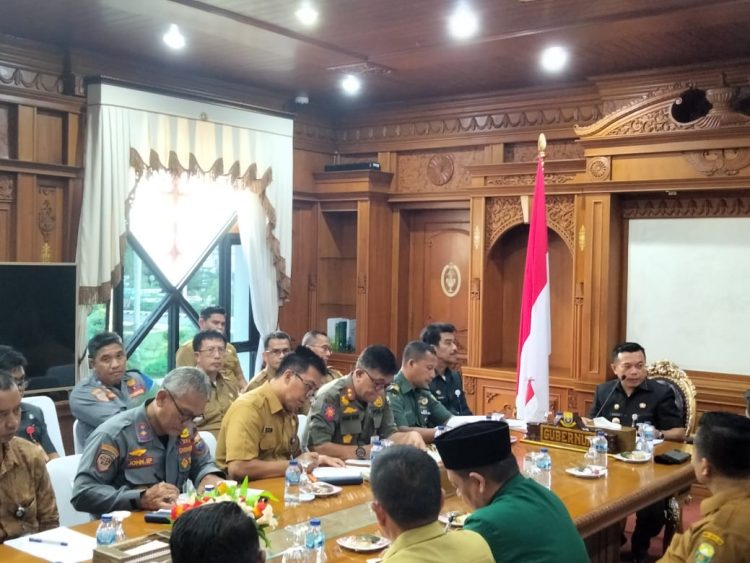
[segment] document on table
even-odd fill
[[[59,527],[50,530],[5,541],[5,545],[12,547],[30,555],[52,562],[73,563],[92,560],[93,552],[96,547],[96,539],[65,527]]]

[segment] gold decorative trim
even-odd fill
[[[699,172],[707,176],[722,175],[729,176],[733,176],[737,175],[738,171],[750,165],[750,149],[746,148],[727,149],[709,150],[689,152],[683,153],[686,160]]]
[[[473,245],[475,250],[479,250],[480,249],[481,241],[481,233],[480,229],[478,225],[474,225],[473,236]]]
[[[580,251],[584,252],[586,245],[586,234],[585,225],[581,224],[578,235],[578,242]]]
[[[0,174],[0,202],[13,202],[15,193],[14,178],[12,175],[4,174]]]
[[[586,169],[587,175],[587,179],[593,182],[602,182],[611,180],[611,157],[607,156],[601,156],[588,159]]]
[[[508,196],[506,197],[491,197],[486,199],[485,208],[486,225],[485,234],[485,238],[486,242],[485,249],[490,249],[501,235],[512,227],[523,223],[523,213],[519,196]]]
[[[660,360],[647,366],[647,375],[650,379],[666,381],[677,391],[681,394],[683,403],[686,410],[684,417],[686,430],[688,435],[694,432],[697,420],[696,399],[697,392],[695,386],[684,371],[671,361],[667,360]]]
[[[516,174],[514,175],[499,176],[486,179],[485,185],[492,186],[506,186],[533,185],[536,178],[536,174]],[[571,182],[575,178],[574,174],[553,174],[544,174],[545,185],[550,185],[565,184]]]
[[[481,282],[480,278],[476,277],[471,279],[470,294],[470,299],[475,301],[480,299],[480,294]]]
[[[39,230],[42,235],[43,242],[40,253],[40,258],[41,262],[47,263],[51,262],[51,248],[49,242],[51,234],[55,228],[56,220],[53,207],[45,197],[38,212],[38,226]],[[49,189],[43,188],[39,190],[45,196],[49,195]]]
[[[686,196],[682,197],[655,199],[645,199],[626,200],[623,204],[623,217],[627,219],[652,218],[681,218],[704,217],[750,217],[750,196],[716,196],[692,197]]]
[[[285,259],[281,256],[280,243],[275,233],[276,225],[276,214],[275,209],[266,195],[266,189],[273,180],[270,166],[259,179],[257,175],[257,166],[254,162],[241,174],[239,161],[235,161],[225,174],[223,159],[219,158],[206,170],[201,168],[195,155],[190,153],[188,167],[184,166],[175,152],[170,151],[167,165],[163,164],[157,152],[153,150],[150,151],[148,164],[146,164],[136,150],[130,148],[130,163],[136,172],[137,180],[144,174],[149,174],[155,171],[164,170],[174,175],[179,175],[184,173],[208,175],[212,177],[221,176],[228,176],[235,185],[239,184],[244,189],[249,189],[258,195],[267,220],[266,233],[266,239],[273,256],[273,261],[276,272],[279,301],[289,301],[291,286],[291,281],[286,272]],[[134,195],[132,191],[127,200],[131,202]]]

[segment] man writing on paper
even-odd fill
[[[721,412],[708,412],[701,417],[694,442],[693,468],[698,481],[708,487],[713,495],[702,501],[700,507],[701,519],[694,523],[686,533],[675,535],[660,563],[750,563],[750,420],[739,415]]]
[[[435,436],[435,427],[445,424],[453,415],[434,396],[428,387],[435,376],[436,357],[434,347],[421,341],[413,341],[407,344],[403,352],[401,369],[387,390],[389,404],[393,412],[395,422],[400,431],[416,431],[426,443],[432,443]]]
[[[283,476],[291,457],[301,457],[310,459],[313,465],[345,466],[341,460],[313,453],[301,453],[298,431],[298,413],[319,388],[325,365],[321,359],[308,348],[300,347],[295,352],[286,356],[272,378],[260,387],[241,396],[229,409],[223,421],[217,444],[216,462],[233,479],[240,481],[246,476],[251,479],[258,479]]]
[[[468,530],[445,532],[444,526],[437,521],[443,501],[439,468],[434,460],[426,453],[408,446],[394,446],[385,450],[373,461],[371,473],[371,486],[374,500],[372,508],[382,533],[393,542],[383,557],[383,561],[395,563],[430,563],[438,561],[446,561],[468,563],[493,563],[494,559],[487,543],[479,534]]]
[[[82,455],[74,483],[71,502],[77,510],[97,514],[101,514],[117,510],[156,510],[170,507],[189,478],[198,488],[221,481],[224,475],[214,463],[206,445],[194,427],[201,422],[211,387],[207,376],[197,368],[181,367],[167,374],[156,396],[140,407],[119,414],[100,426],[91,436]]]
[[[611,367],[616,378],[597,386],[593,405],[590,411],[591,418],[603,416],[612,421],[628,426],[646,422],[655,425],[657,437],[669,440],[682,441],[686,435],[682,417],[676,402],[674,392],[670,386],[647,380],[645,350],[640,344],[632,342],[624,342],[616,345],[613,350]],[[638,511],[636,515],[636,524],[631,539],[631,548],[633,560],[638,561],[646,557],[651,538],[658,535],[665,522],[665,501],[660,501]]]
[[[54,494],[46,468],[44,454],[36,445],[15,436],[21,416],[21,394],[13,377],[8,372],[0,371],[0,544],[8,539],[57,527],[60,523]]]
[[[392,352],[385,345],[368,346],[360,355],[353,372],[347,376],[332,381],[322,387],[317,394],[310,410],[308,443],[311,448],[321,454],[342,459],[369,459],[372,437],[388,438],[397,443],[413,445],[422,449],[426,448],[424,440],[414,431],[399,432],[394,421],[393,414],[384,396],[385,389],[392,381],[397,368],[396,360]]]
[[[457,488],[457,494],[475,511],[464,521],[464,529],[478,532],[488,542],[497,561],[520,562],[532,561],[545,562],[588,563],[589,559],[585,546],[565,506],[555,494],[536,482],[521,475],[515,458],[511,451],[509,426],[503,421],[482,421],[463,425],[440,435],[434,440],[450,481]]]

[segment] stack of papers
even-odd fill
[[[5,541],[5,545],[19,550],[32,556],[48,561],[64,563],[74,563],[91,560],[96,546],[96,539],[65,527],[61,527],[30,535]]]
[[[612,422],[607,419],[608,418],[602,417],[598,417],[593,419],[593,425],[597,428],[612,430],[616,430],[618,431],[622,429],[621,424]]]

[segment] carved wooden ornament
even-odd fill
[[[454,263],[450,262],[444,266],[441,275],[441,287],[443,292],[447,297],[452,298],[456,296],[459,292],[461,287],[461,274],[459,268]]]

